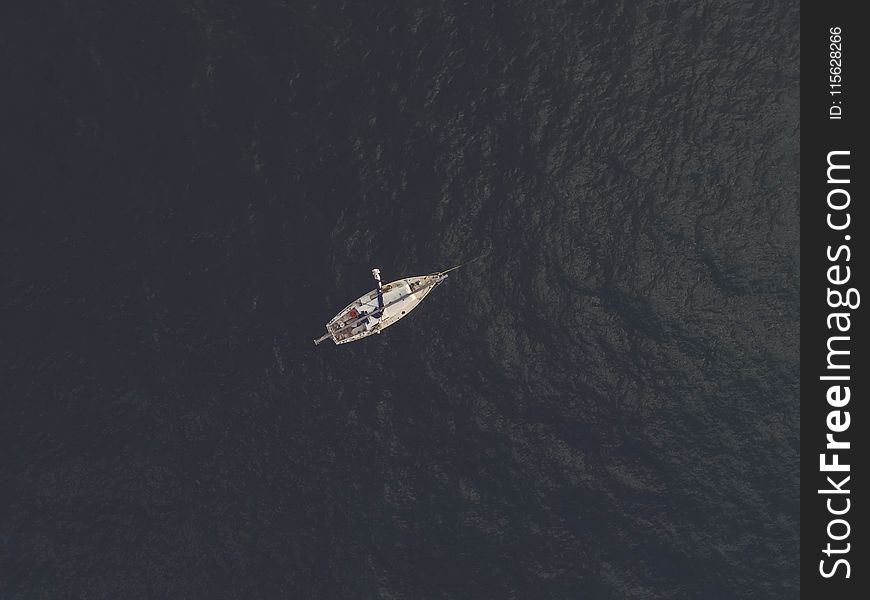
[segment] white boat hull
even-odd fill
[[[355,300],[339,312],[326,326],[327,333],[315,343],[331,338],[338,345],[358,340],[379,333],[409,314],[428,294],[433,289],[447,277],[446,272],[428,275],[405,278],[384,285],[382,289],[384,308],[379,312],[377,290],[373,290]]]

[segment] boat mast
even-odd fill
[[[377,316],[379,317],[383,312],[384,307],[382,287],[380,272],[378,268],[372,268],[372,274],[375,280],[377,287],[377,295],[378,307]]]

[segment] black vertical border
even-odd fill
[[[859,456],[868,452],[863,440],[868,433],[866,402],[870,369],[858,361],[867,345],[866,310],[865,273],[868,268],[866,236],[870,234],[866,207],[866,183],[870,170],[864,141],[867,104],[864,57],[868,56],[868,27],[858,16],[859,3],[835,1],[801,3],[801,329],[801,596],[840,599],[865,597],[870,589],[870,568],[858,558],[865,556],[870,537],[863,527],[867,501],[856,489],[868,486],[868,475]],[[845,517],[852,527],[848,539],[836,543],[851,543],[851,550],[845,556],[851,565],[851,578],[844,579],[842,565],[835,577],[825,579],[819,572],[819,560],[833,561],[822,552],[829,540],[826,529],[830,520],[838,517],[829,514],[825,502],[830,496],[818,494],[818,490],[828,486],[825,475],[819,471],[819,454],[825,451],[829,407],[825,394],[831,383],[819,380],[826,373],[828,336],[827,315],[835,310],[827,307],[827,268],[832,265],[826,254],[828,245],[835,249],[846,242],[851,248],[851,261],[847,263],[851,268],[851,280],[840,288],[855,287],[862,293],[861,306],[851,312],[851,327],[850,334],[850,404],[842,409],[850,411],[851,427],[836,438],[851,442],[851,449],[841,453],[840,461],[851,465],[849,484],[851,508]],[[835,187],[827,183],[827,155],[834,150],[850,150],[850,230],[835,232],[827,226],[827,193]],[[830,94],[831,27],[842,29],[842,95]],[[842,120],[829,119],[829,109],[838,99],[843,109]]]

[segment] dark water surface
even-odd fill
[[[6,65],[3,234],[0,598],[493,598],[795,598],[798,591],[798,300],[799,14],[794,2],[502,2],[181,2],[57,2],[4,17],[0,42]],[[382,335],[340,348],[310,343],[337,310],[372,286],[369,270],[378,265],[387,281],[453,266],[490,250],[492,254],[451,276],[412,315]]]

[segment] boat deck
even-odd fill
[[[402,318],[415,308],[430,291],[447,276],[445,275],[433,274],[394,281],[382,287],[384,305],[383,312],[379,309],[376,290],[371,291],[354,301],[337,314],[326,326],[327,332],[336,344],[347,343],[379,332]]]

